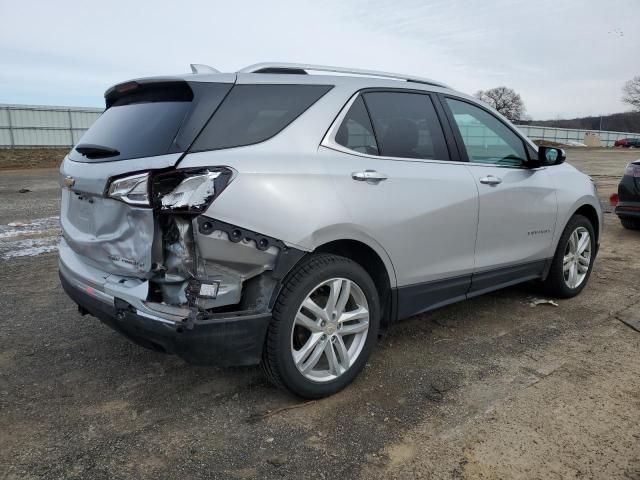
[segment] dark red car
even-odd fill
[[[619,139],[614,142],[614,147],[636,148],[640,148],[640,138],[621,138],[623,139]]]

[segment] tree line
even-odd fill
[[[540,120],[532,121],[527,118],[524,102],[519,94],[514,90],[505,86],[498,87],[487,90],[480,90],[474,94],[475,97],[492,107],[511,121],[524,124],[533,123],[537,125],[550,126],[561,128],[575,128],[593,130],[603,130],[640,133],[640,76],[636,76],[625,84],[622,89],[622,100],[631,106],[634,111],[601,116],[595,116],[561,120]]]

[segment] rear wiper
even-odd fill
[[[75,149],[77,152],[86,157],[91,159],[112,157],[120,155],[120,152],[118,150],[108,147],[99,145],[91,144],[80,144],[75,147]]]

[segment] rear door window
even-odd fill
[[[368,92],[363,95],[367,107],[371,117],[380,155],[390,157],[449,160],[449,155],[444,136],[435,108],[429,95],[425,94],[404,92]]]
[[[264,141],[274,136],[286,127],[331,89],[331,86],[321,85],[260,84],[253,85],[236,85],[197,138],[191,150],[198,151],[221,149],[254,144]]]
[[[370,118],[367,111],[362,97],[359,95],[351,106],[335,136],[336,143],[352,150],[362,153],[373,155],[379,155],[378,148]]]

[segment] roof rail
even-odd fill
[[[221,73],[220,71],[210,66],[202,64],[190,64],[191,70],[193,74],[215,73]]]
[[[238,71],[238,73],[274,73],[272,72],[285,73],[289,70],[293,73],[298,73],[309,70],[314,71],[329,72],[345,74],[393,79],[436,86],[440,87],[449,88],[446,84],[426,78],[412,76],[371,70],[355,69],[340,67],[307,64],[268,62],[263,63],[258,63],[244,68]]]

